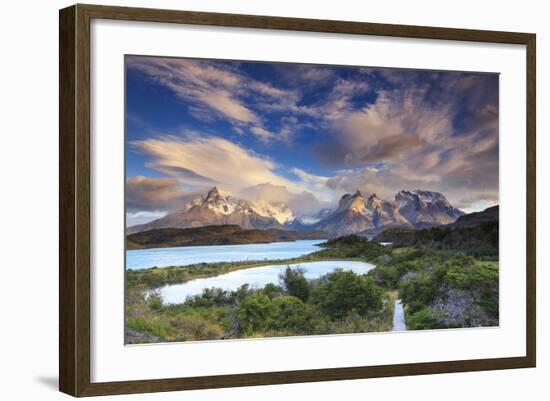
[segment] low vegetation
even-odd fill
[[[328,241],[325,245],[326,249],[316,253],[329,256],[362,258],[378,266],[367,274],[374,279],[376,284],[387,291],[397,291],[405,307],[407,328],[414,330],[427,329],[490,326],[498,325],[499,313],[499,287],[498,248],[492,243],[494,234],[498,240],[498,223],[484,222],[474,227],[441,228],[416,231],[416,241],[408,247],[401,243],[388,247],[381,246],[377,240],[369,241],[365,238],[354,236],[343,237]],[[476,239],[480,242],[475,247]]]
[[[401,249],[381,258],[376,268],[369,272],[377,284],[386,289],[396,289],[405,306],[407,327],[412,330],[427,329],[490,326],[498,325],[498,262],[481,261],[471,256],[461,253],[446,251],[407,249]]]
[[[413,330],[489,326],[499,325],[499,283],[498,254],[489,240],[476,247],[464,244],[475,244],[467,238],[492,238],[499,230],[486,222],[477,226],[424,230],[411,241],[408,233],[391,246],[382,246],[378,242],[354,235],[332,239],[323,244],[320,250],[304,257],[282,261],[266,261],[200,264],[184,267],[154,268],[127,272],[127,342],[178,341],[210,339],[242,338],[386,331],[391,330],[394,304],[395,299],[400,298],[404,305],[407,328]],[[197,278],[213,276],[235,270],[270,264],[281,264],[340,259],[365,261],[377,265],[367,275],[360,275],[339,269],[316,280],[306,280],[303,270],[287,268],[277,284],[269,284],[259,289],[243,286],[236,291],[226,291],[214,288],[204,290],[201,295],[189,298],[181,304],[165,305],[156,289],[163,285],[183,282]]]
[[[287,268],[281,276],[279,285],[269,284],[260,289],[252,289],[245,285],[235,291],[226,291],[219,289],[205,289],[201,295],[190,297],[182,304],[164,305],[159,294],[146,292],[144,286],[132,286],[128,292],[126,307],[127,329],[132,335],[127,335],[127,342],[151,342],[151,337],[163,341],[181,341],[213,339],[243,338],[384,331],[391,330],[394,297],[377,285],[372,277],[338,269],[316,280],[306,280],[302,270]],[[135,332],[142,333],[142,337],[136,336]]]
[[[475,226],[436,227],[422,230],[402,229],[397,228],[387,230],[377,236],[375,241],[388,242],[392,242],[394,248],[407,247],[413,247],[421,249],[427,249],[446,250],[462,252],[480,258],[496,260],[498,258],[499,230],[499,225],[498,221],[487,221]]]

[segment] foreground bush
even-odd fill
[[[140,338],[135,332],[154,337],[158,341],[184,341],[193,340],[277,336],[344,333],[391,330],[391,311],[384,290],[376,285],[373,278],[347,271],[337,270],[316,280],[305,279],[303,270],[288,268],[281,277],[281,287],[270,283],[261,289],[250,289],[246,284],[236,291],[224,291],[220,289],[205,289],[201,295],[189,298],[181,305],[163,305],[159,295],[153,292],[150,296],[139,296],[135,290],[127,293],[127,328],[133,330],[131,340],[139,342]],[[143,342],[152,341],[149,337],[143,337]]]

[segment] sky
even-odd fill
[[[125,61],[126,76],[126,205],[128,226],[149,221],[176,209],[214,186],[239,198],[285,202],[299,215],[310,215],[323,208],[336,206],[341,195],[359,190],[366,194],[375,193],[383,199],[392,200],[398,191],[420,189],[442,192],[453,205],[467,212],[481,210],[498,203],[498,119],[499,74],[344,66],[128,56]]]

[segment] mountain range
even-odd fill
[[[203,197],[199,197],[186,204],[180,209],[161,218],[145,224],[129,227],[126,233],[131,234],[152,229],[173,228],[189,228],[213,225],[238,225],[245,229],[284,229],[283,224],[294,221],[294,215],[288,206],[283,203],[253,202],[236,198],[219,190],[215,186]]]
[[[345,235],[355,233],[362,235],[374,235],[390,227],[407,228],[423,228],[452,223],[465,213],[451,205],[442,193],[420,190],[409,191],[404,190],[397,193],[393,201],[382,200],[375,193],[365,198],[359,190],[352,194],[346,194],[341,197],[337,209],[323,209],[314,216],[298,218],[284,202],[250,201],[236,198],[219,190],[215,186],[204,196],[199,197],[186,204],[182,208],[163,217],[145,224],[129,227],[126,234],[132,234],[155,229],[174,228],[190,228],[217,225],[237,225],[244,229],[271,229],[299,231],[324,231],[333,236]]]

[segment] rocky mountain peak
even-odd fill
[[[206,198],[204,199],[207,201],[212,200],[220,196],[220,195],[219,191],[217,187],[213,187],[207,194]]]
[[[348,210],[352,210],[359,213],[365,213],[365,202],[361,193],[358,189],[354,194],[344,194],[340,200],[338,209],[339,211]]]
[[[438,192],[421,190],[417,189],[417,190],[412,191],[412,193],[419,197],[421,200],[427,203],[431,203],[438,202],[447,204],[449,203],[446,197],[442,194]]]
[[[153,229],[172,228],[182,228],[199,227],[213,225],[238,225],[246,229],[283,229],[282,224],[290,221],[295,217],[287,205],[283,203],[272,204],[268,202],[256,203],[247,200],[236,198],[214,186],[204,195],[199,197],[188,203],[182,208],[163,217],[142,225],[131,227],[127,232],[134,233]]]
[[[234,197],[214,186],[207,193],[192,200],[178,210],[152,222],[130,228],[129,233],[161,228],[181,228],[233,224],[246,228],[266,229],[271,228],[285,228],[305,230],[318,229],[337,235],[341,235],[357,233],[378,232],[388,227],[414,227],[419,228],[452,223],[464,213],[451,205],[445,196],[437,192],[417,189],[412,191],[406,190],[399,191],[395,196],[395,201],[387,201],[380,198],[374,193],[367,197],[362,194],[360,190],[342,196],[336,209],[326,209],[310,220],[298,221],[291,208],[283,202],[270,202],[261,199],[253,201]]]
[[[370,195],[368,199],[367,200],[366,205],[367,209],[374,209],[383,205],[384,201],[381,199],[374,193],[375,194]]]
[[[406,219],[416,226],[427,226],[443,224],[448,224],[453,222],[464,213],[450,204],[445,196],[438,192],[417,189],[412,191],[403,190],[397,193],[395,197],[395,205]]]

